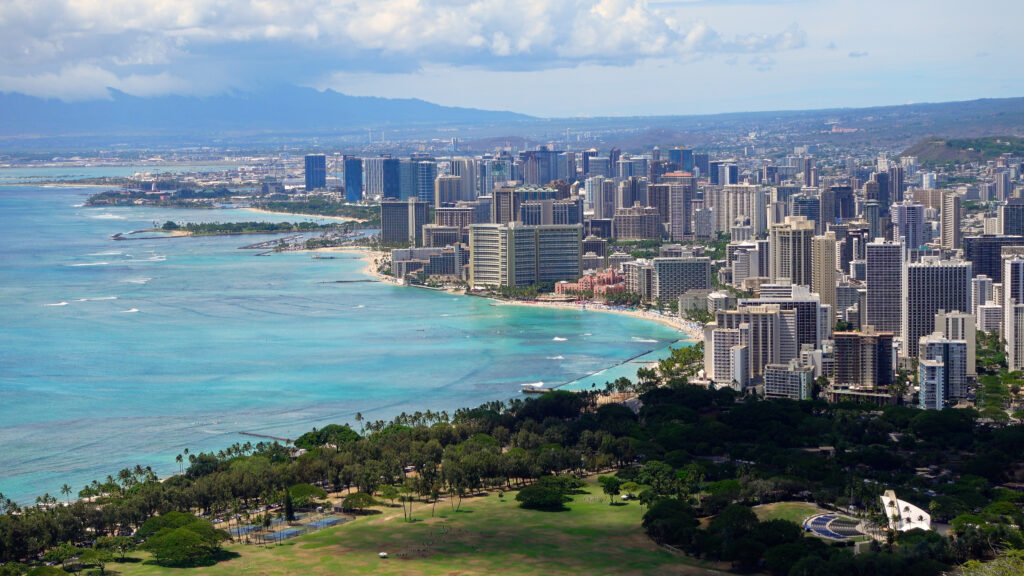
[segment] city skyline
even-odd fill
[[[252,91],[283,83],[361,96],[414,97],[445,105],[507,110],[544,117],[707,113],[883,105],[1021,95],[1024,81],[1012,77],[1013,57],[1024,45],[1007,24],[1024,15],[1024,7],[992,1],[976,3],[821,3],[799,0],[706,2],[605,0],[600,2],[532,3],[429,1],[361,3],[314,3],[303,7],[188,0],[154,8],[127,3],[61,2],[0,7],[0,25],[6,57],[0,63],[0,91],[76,101],[109,98],[112,89],[140,96],[221,94],[232,91]],[[1000,14],[996,20],[977,15]]]

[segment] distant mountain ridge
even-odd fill
[[[997,158],[1005,153],[1018,156],[1024,154],[1024,139],[1011,136],[997,136],[995,137],[952,139],[934,138],[926,139],[905,150],[901,155],[918,157],[919,162],[925,165],[976,162],[983,162]]]
[[[532,118],[518,113],[443,106],[417,99],[397,99],[351,96],[329,90],[321,92],[311,88],[282,86],[257,92],[239,92],[207,97],[173,95],[143,98],[111,90],[112,99],[75,102],[66,102],[11,93],[0,93],[0,137],[65,136],[75,134],[87,135],[150,132],[163,133],[196,133],[323,132],[378,127],[389,125],[490,123],[495,122],[508,123]]]

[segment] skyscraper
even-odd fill
[[[669,186],[668,195],[668,219],[670,240],[681,240],[686,236],[692,234],[692,210],[693,200],[696,196],[697,188],[696,179],[688,172],[677,172],[665,174],[662,181]]]
[[[830,231],[823,235],[812,238],[811,242],[812,264],[812,272],[811,289],[820,295],[821,303],[830,305],[833,312],[837,312],[836,287],[837,274],[836,265],[837,256],[836,251],[836,234]]]
[[[461,187],[464,183],[463,177],[452,175],[443,175],[436,178],[434,186],[434,194],[432,200],[432,204],[435,208],[446,207],[453,207],[456,203],[462,199]]]
[[[955,190],[943,190],[942,195],[941,220],[941,243],[942,247],[950,250],[960,249],[962,243],[961,220],[963,216],[961,206],[961,197]]]
[[[1024,235],[1024,198],[1011,198],[1006,201],[1006,204],[999,207],[998,216],[1001,233],[1004,235]]]
[[[969,262],[958,260],[941,260],[936,257],[926,257],[920,262],[911,263],[905,266],[903,272],[903,295],[901,313],[902,354],[908,356],[916,355],[919,340],[933,331],[936,313],[940,310],[965,312],[970,310],[972,268]]]
[[[1002,280],[1003,296],[1003,331],[1008,371],[1014,371],[1024,369],[1024,248],[1016,247],[1004,247],[1002,252],[1003,264],[1003,276]]]
[[[470,226],[470,287],[496,286],[528,286],[536,283],[578,279],[581,274],[582,225],[525,226],[516,222],[508,225],[492,224],[477,224]]]
[[[327,185],[326,155],[317,154],[315,155],[309,155],[305,156],[305,187],[306,191],[311,191],[319,189],[325,189]]]
[[[343,156],[344,178],[346,201],[351,202],[359,202],[363,196],[363,167],[361,159],[353,156]]]
[[[801,216],[788,216],[783,223],[771,227],[769,235],[771,255],[770,279],[772,283],[776,283],[788,281],[792,284],[810,286],[812,277],[811,239],[814,235],[814,223]]]
[[[363,168],[365,175],[365,196],[370,197],[392,198],[396,199],[400,198],[400,188],[399,159],[383,157],[381,158],[367,158],[363,160]]]
[[[380,236],[382,244],[388,246],[422,245],[422,227],[429,222],[429,204],[416,198],[411,198],[407,201],[385,199],[381,204],[381,231]]]
[[[862,311],[863,324],[873,326],[880,331],[889,331],[897,334],[901,333],[901,301],[904,263],[905,259],[903,245],[878,240],[865,245],[865,271],[867,287],[866,294],[866,310]]]
[[[893,226],[893,241],[902,242],[909,249],[917,248],[925,243],[924,236],[925,223],[924,206],[918,203],[908,201],[895,204],[891,207],[891,214]]]

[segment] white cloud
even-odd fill
[[[136,96],[152,96],[178,91],[191,92],[188,83],[165,72],[151,75],[129,74],[120,77],[113,73],[97,66],[87,65],[78,65],[64,68],[56,72],[18,76],[0,75],[0,92],[15,92],[45,98],[57,98],[69,101],[75,101],[111,98],[109,89],[115,89]]]
[[[58,83],[72,79],[89,84],[68,97],[81,98],[83,94],[102,94],[106,86],[122,85],[133,75],[189,75],[188,64],[201,61],[205,69],[193,79],[201,84],[211,68],[251,68],[251,75],[306,75],[284,81],[311,81],[333,70],[374,70],[385,73],[414,71],[429,65],[464,66],[495,70],[531,70],[574,67],[586,64],[630,66],[643,59],[668,58],[685,63],[715,53],[769,53],[803,47],[805,34],[794,25],[780,32],[749,31],[727,38],[703,20],[684,21],[678,11],[666,11],[643,0],[318,0],[303,2],[272,0],[9,0],[0,4],[0,75],[7,79],[5,89],[18,85],[36,87],[36,92],[61,93]],[[260,66],[262,58],[294,60],[295,66],[269,70]]]

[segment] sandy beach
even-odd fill
[[[703,329],[699,324],[682,318],[664,315],[648,311],[617,308],[590,303],[582,304],[571,302],[517,301],[502,300],[491,298],[495,305],[528,306],[588,312],[611,313],[659,323],[679,331],[685,335],[687,340],[699,340],[703,338]],[[382,281],[399,284],[394,278],[377,272],[375,261],[389,256],[388,252],[374,251],[359,247],[331,247],[314,250],[314,252],[327,252],[357,254],[366,265],[361,272],[366,275],[374,277]],[[462,294],[461,292],[447,291],[456,294]]]
[[[398,284],[393,277],[377,272],[376,261],[390,256],[389,253],[381,251],[374,251],[367,248],[351,246],[345,247],[332,247],[318,248],[311,251],[315,253],[341,253],[358,255],[360,260],[366,265],[360,272],[368,276],[371,276],[379,280]]]
[[[617,314],[659,323],[677,330],[685,334],[689,340],[698,340],[703,338],[703,330],[699,324],[681,318],[664,315],[648,311],[617,308],[592,303],[580,304],[573,302],[518,301],[512,301],[493,299],[497,305],[528,306],[580,311]]]

